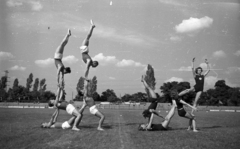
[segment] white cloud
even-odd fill
[[[9,69],[14,71],[16,70],[23,71],[27,70],[26,69],[26,67],[22,67],[17,65],[14,66]]]
[[[39,11],[43,8],[42,4],[38,1],[29,1],[30,6],[31,4],[31,9],[35,11]]]
[[[63,57],[62,61],[65,63],[65,62],[71,64],[73,64],[77,62],[78,60],[75,56],[71,55],[69,56]]]
[[[183,82],[183,79],[181,78],[173,77],[163,82],[175,82],[173,81],[179,82]]]
[[[226,85],[230,86],[231,87],[240,87],[240,84],[236,84],[229,81],[230,80],[226,78],[225,81],[226,81]]]
[[[222,58],[226,57],[226,55],[224,51],[220,50],[221,51],[216,51],[213,53],[213,57],[219,59],[217,58]]]
[[[4,52],[0,51],[0,60],[5,60],[10,59],[15,57],[10,53],[8,52]]]
[[[205,63],[201,63],[200,66],[203,70],[206,70],[207,68],[207,64]]]
[[[21,5],[26,4],[30,6],[33,11],[39,11],[43,8],[42,4],[38,1],[34,0],[8,0],[6,4],[8,5],[6,6],[12,7],[23,6]]]
[[[171,36],[170,39],[172,41],[178,42],[182,40],[182,38],[178,36]]]
[[[123,60],[118,62],[116,65],[119,67],[135,66],[136,67],[145,67],[145,65],[141,64],[141,63],[133,61],[134,60],[127,60],[123,59]]]
[[[240,56],[240,50],[239,50],[235,52],[234,55],[239,56]]]
[[[160,0],[158,1],[164,4],[176,6],[188,6],[182,3],[177,0]]]
[[[180,24],[175,26],[175,28],[176,32],[181,33],[197,32],[198,31],[204,28],[210,27],[213,22],[213,19],[208,17],[209,16],[205,16],[205,17],[199,19],[197,18],[193,18],[191,17],[187,20],[183,20]]]
[[[43,60],[36,60],[35,63],[36,64],[40,67],[44,67],[42,68],[46,67],[49,67],[53,65],[54,61],[54,59],[50,58]]]
[[[211,76],[207,76],[205,79],[205,84],[210,87],[214,87],[215,83],[219,80],[217,77]]]
[[[12,0],[8,0],[6,4],[8,5],[6,6],[12,7],[21,6],[23,3],[20,1]]]
[[[109,77],[110,80],[116,80],[116,78],[114,77]]]
[[[106,65],[112,63],[116,63],[118,61],[115,56],[104,56],[103,53],[101,53],[97,54],[97,55],[93,57],[93,61],[94,60],[98,61],[100,65]]]

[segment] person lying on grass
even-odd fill
[[[148,123],[150,120],[150,118],[152,114],[154,114],[162,118],[164,118],[163,116],[159,114],[156,110],[158,103],[157,96],[153,89],[149,86],[145,80],[145,75],[142,75],[141,82],[143,82],[143,84],[149,92],[150,96],[151,97],[147,97],[150,98],[147,100],[151,102],[151,103],[148,108],[149,109],[144,110],[142,114],[144,118],[148,118]]]
[[[48,104],[50,108],[51,107],[57,108],[56,109],[53,115],[56,113],[58,114],[59,112],[59,110],[65,110],[66,112],[74,117],[74,121],[73,125],[72,130],[78,131],[81,130],[76,127],[79,125],[79,124],[81,120],[82,116],[82,114],[77,111],[77,110],[74,106],[74,105],[66,101],[65,100],[65,94],[63,89],[62,88],[58,88],[58,92],[57,95],[56,100],[50,100]],[[60,97],[57,96],[60,95]]]
[[[170,111],[169,112],[165,118],[165,119],[162,123],[158,124],[152,124],[154,115],[152,112],[150,120],[148,124],[140,124],[138,128],[138,130],[143,131],[165,131],[169,129],[168,126],[174,114],[176,106],[177,105],[173,104]]]
[[[68,129],[74,126],[74,124],[76,117],[73,117],[68,120],[69,121],[61,122],[57,122],[58,113],[58,109],[57,111],[55,111],[51,118],[49,122],[45,122],[41,124],[41,127],[44,128],[57,128]],[[79,112],[82,116],[82,113],[84,109],[86,106],[87,105],[83,102],[82,108],[79,111]]]
[[[196,123],[195,116],[188,112],[187,113],[183,106],[184,105],[185,105],[193,109],[193,110],[197,110],[197,108],[193,106],[192,106],[184,101],[183,101],[181,97],[184,93],[185,92],[180,92],[178,95],[178,91],[174,89],[175,90],[171,90],[170,95],[172,99],[173,103],[177,105],[178,114],[181,118],[182,117],[189,119],[189,125],[187,130],[191,130],[192,127],[193,131],[194,132],[198,132],[198,130],[196,128]]]

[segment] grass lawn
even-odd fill
[[[49,121],[54,109],[0,109],[0,149],[8,148],[11,149],[32,148],[36,149],[53,148],[60,148],[65,149],[69,148],[84,149],[157,149],[161,148],[168,149],[178,149],[182,148],[187,149],[236,149],[240,148],[240,113],[224,112],[197,112],[197,126],[200,132],[196,133],[186,130],[189,120],[178,117],[176,112],[169,126],[173,129],[165,132],[161,131],[150,132],[137,130],[138,125],[147,121],[141,115],[142,110],[122,110],[100,109],[100,110],[106,117],[104,124],[105,131],[101,132],[97,131],[98,119],[89,113],[88,109],[85,110],[83,119],[79,127],[82,131],[76,132],[71,130],[53,129],[46,129],[40,128],[40,123]],[[69,119],[71,117],[62,110],[57,121],[63,122]],[[162,119],[155,117],[154,123],[160,123]],[[162,115],[167,115],[166,111],[161,111]]]

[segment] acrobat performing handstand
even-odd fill
[[[64,49],[64,48],[68,42],[69,38],[71,35],[71,31],[69,28],[68,31],[66,35],[61,43],[57,48],[55,52],[54,57],[55,64],[57,68],[57,79],[58,87],[60,87],[64,88],[64,74],[71,73],[71,71],[70,67],[65,67],[62,62],[63,55]]]
[[[95,26],[92,20],[91,21],[91,27],[89,32],[87,36],[84,40],[81,46],[80,45],[80,49],[82,54],[82,59],[83,61],[86,65],[86,69],[84,75],[85,79],[88,80],[88,76],[90,67],[93,67],[94,68],[98,66],[98,61],[93,61],[91,57],[89,55],[89,41],[92,35],[93,30],[95,27]]]

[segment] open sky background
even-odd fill
[[[12,87],[15,78],[19,78],[19,84],[25,86],[29,74],[33,73],[34,78],[46,79],[47,89],[56,92],[57,87],[56,78],[56,68],[54,64],[53,58],[55,50],[66,34],[68,27],[73,32],[65,48],[63,62],[65,66],[70,66],[72,70],[71,74],[65,75],[66,90],[68,99],[72,99],[72,94],[76,96],[76,85],[80,77],[84,74],[85,66],[81,59],[79,47],[89,31],[90,25],[90,19],[92,19],[96,25],[90,43],[90,56],[99,61],[100,65],[94,69],[90,69],[90,77],[97,76],[98,84],[98,88],[97,92],[100,94],[107,89],[113,89],[118,96],[128,93],[144,92],[144,87],[140,81],[141,75],[145,73],[147,64],[151,64],[154,68],[157,85],[156,86],[156,92],[160,93],[159,87],[165,82],[170,81],[187,81],[194,85],[195,83],[190,69],[192,57],[196,57],[195,67],[199,66],[206,68],[204,61],[207,57],[212,69],[205,80],[205,90],[212,88],[217,80],[224,79],[227,85],[234,87],[240,87],[240,2],[236,0],[117,0],[1,0],[0,3],[0,75],[4,76],[4,70],[9,70],[9,87]]]

